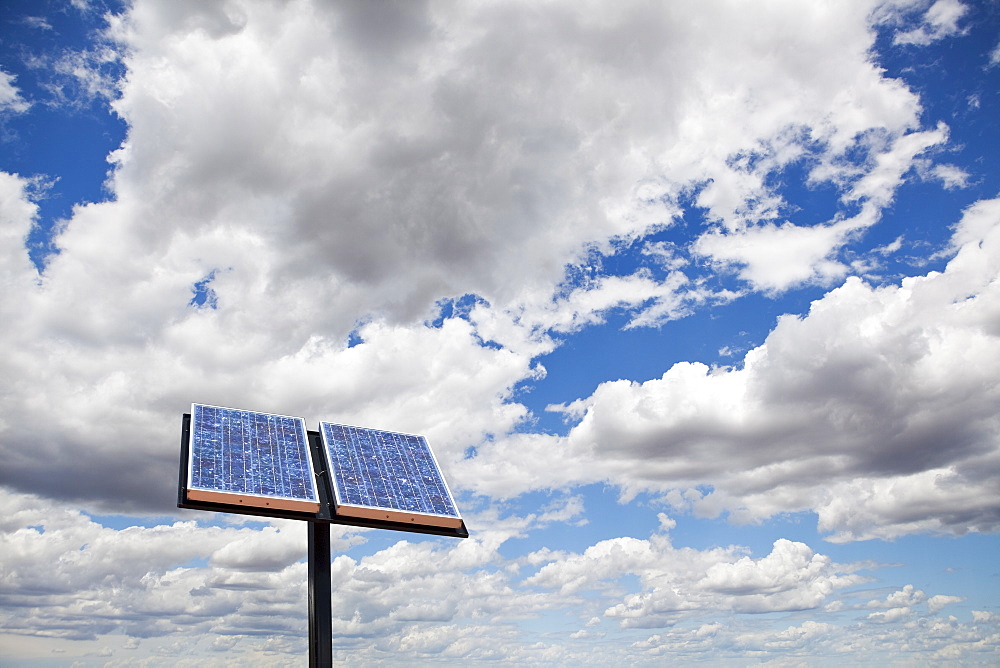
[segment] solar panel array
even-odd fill
[[[187,495],[192,500],[317,513],[320,506],[304,421],[300,418],[194,404],[192,410]]]
[[[346,516],[449,527],[461,527],[462,520],[434,457],[425,439],[420,436],[320,422],[320,430],[328,463],[330,467],[336,512]]]

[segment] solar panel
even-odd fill
[[[197,404],[192,404],[188,472],[187,495],[190,500],[317,513],[320,505],[304,421],[299,418]]]
[[[339,515],[445,527],[461,527],[462,520],[434,457],[425,439],[419,436],[320,422],[320,428],[326,459],[331,471],[335,510]]]

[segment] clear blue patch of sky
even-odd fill
[[[839,200],[842,192],[837,186],[828,182],[809,183],[809,174],[816,166],[815,161],[806,156],[790,163],[768,177],[765,182],[768,187],[780,192],[786,203],[777,224],[787,221],[799,226],[809,226],[831,222],[837,212],[843,210],[845,215],[852,215],[852,211],[845,210],[845,204]]]
[[[213,270],[203,279],[195,283],[192,287],[193,296],[188,305],[200,308],[201,307],[216,309],[218,306],[218,299],[217,294],[211,286],[212,282],[215,278],[217,271]]]
[[[360,324],[348,334],[347,347],[350,348],[363,344],[364,340],[361,336],[359,332]]]
[[[456,298],[447,298],[439,300],[436,304],[438,312],[434,319],[426,323],[430,326],[436,328],[441,328],[445,320],[451,318],[459,318],[468,319],[469,314],[474,307],[480,304],[486,304],[485,300],[474,294],[468,293]]]
[[[530,531],[523,537],[510,539],[500,547],[500,553],[507,558],[514,558],[546,547],[580,553],[601,540],[623,537],[631,537],[645,540],[658,530],[659,522],[656,511],[637,502],[622,504],[618,503],[619,493],[617,489],[603,484],[593,484],[573,489],[571,494],[536,492],[522,495],[499,505],[505,514],[524,516],[533,513],[537,514],[540,508],[559,503],[565,498],[579,495],[583,497],[584,513],[565,522],[552,522]],[[578,523],[586,519],[585,525]]]
[[[57,73],[54,66],[59,59],[93,49],[100,41],[100,32],[105,26],[104,13],[121,11],[122,2],[91,2],[91,11],[81,12],[67,2],[52,0],[5,0],[0,19],[0,69],[16,78],[13,84],[31,107],[26,113],[4,113],[0,119],[0,170],[39,180],[36,201],[39,207],[38,223],[27,240],[31,260],[42,270],[46,256],[56,251],[52,237],[58,222],[69,217],[75,204],[102,201],[110,196],[103,186],[109,174],[108,154],[121,145],[127,129],[123,121],[111,112],[106,97],[88,95],[70,75]],[[99,63],[92,59],[90,64],[105,76],[116,79],[125,73],[122,64],[118,61]]]
[[[191,569],[208,567],[210,561],[210,557],[200,557],[196,558],[193,558],[188,561],[177,566],[179,568],[186,568]]]
[[[727,303],[694,306],[689,315],[651,327],[626,328],[636,312],[613,308],[604,315],[604,322],[566,335],[555,335],[562,342],[553,352],[538,358],[547,373],[543,379],[525,381],[518,388],[517,400],[533,411],[536,421],[524,429],[562,434],[568,429],[561,415],[544,411],[546,405],[565,403],[589,396],[601,382],[621,379],[642,382],[661,376],[677,362],[700,362],[710,366],[741,366],[744,353],[762,343],[781,314],[805,312],[813,300],[821,297],[825,289],[818,286],[805,286],[776,298],[758,293],[751,293]],[[595,274],[627,277],[643,267],[661,279],[667,274],[649,256],[642,253],[645,243],[670,243],[682,252],[704,228],[704,210],[691,206],[683,219],[637,242],[620,246],[613,255],[593,259],[590,266],[599,266]],[[695,260],[683,269],[690,278],[704,278],[709,289],[738,291],[744,288],[734,276],[724,272],[712,274]],[[691,205],[690,198],[681,205]]]
[[[583,628],[594,612],[599,617],[603,609],[588,610],[583,605],[579,608],[542,610],[534,612],[530,620],[522,624],[528,633],[523,644],[530,646],[533,642],[560,644],[565,642],[569,634],[577,632]],[[590,598],[585,590],[576,594],[584,598]],[[615,641],[622,642],[622,637],[618,634]],[[638,588],[628,590],[633,592]]]

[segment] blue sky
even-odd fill
[[[996,664],[1000,650],[1000,540],[1000,170],[996,124],[1000,86],[1000,5],[989,0],[699,3],[219,3],[6,2],[0,20],[0,344],[0,658],[13,665],[299,665],[306,653],[305,526],[176,509],[179,420],[192,401],[426,435],[472,532],[466,541],[334,527],[334,652],[343,665],[476,664],[583,665]]]

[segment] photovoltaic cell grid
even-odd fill
[[[320,429],[328,464],[331,470],[336,513],[348,516],[448,527],[460,527],[462,520],[426,440],[419,436],[320,422]]]
[[[191,432],[189,454],[188,498],[194,500],[318,513],[320,506],[303,419],[241,410],[194,404],[192,408]]]

